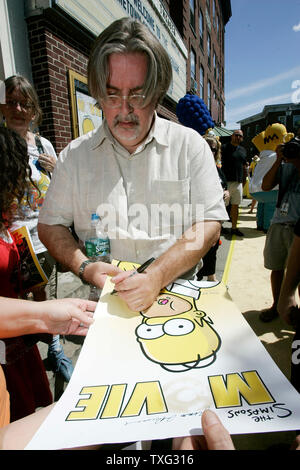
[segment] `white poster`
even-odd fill
[[[77,111],[79,132],[79,136],[81,136],[92,130],[97,129],[100,125],[102,121],[102,111],[96,105],[96,100],[90,96],[80,92],[76,90],[76,95]]]
[[[95,313],[95,322],[90,328],[70,382],[62,397],[26,449],[58,449],[102,443],[116,443],[158,439],[201,433],[201,415],[204,409],[214,410],[230,433],[234,434],[285,431],[300,429],[300,404],[299,395],[273,361],[229,296],[225,286],[221,283],[211,287],[200,287],[202,282],[178,280],[163,291],[151,308],[145,312],[131,312],[113,291],[113,285],[107,280]]]

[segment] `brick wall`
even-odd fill
[[[28,33],[30,48],[32,67],[33,82],[39,97],[40,103],[43,113],[43,119],[40,129],[40,134],[50,140],[58,153],[74,138],[72,131],[72,121],[70,103],[68,75],[70,69],[86,77],[86,71],[88,56],[88,50],[80,44],[77,44],[74,38],[69,37],[67,33],[63,33],[45,19],[40,17],[33,17],[28,20]]]

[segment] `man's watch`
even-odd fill
[[[83,284],[87,285],[91,284],[90,283],[86,281],[83,277],[84,271],[87,265],[88,265],[95,262],[94,261],[90,259],[87,259],[81,264],[79,270],[78,275],[81,280]]]

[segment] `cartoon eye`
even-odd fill
[[[161,324],[155,325],[149,325],[145,323],[140,324],[136,330],[136,334],[139,338],[144,339],[155,339],[160,337],[164,335],[164,333],[163,328]]]
[[[172,336],[179,336],[188,334],[193,331],[195,327],[194,323],[190,320],[186,319],[171,319],[166,322],[163,327],[165,333]]]

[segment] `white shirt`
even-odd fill
[[[277,157],[276,152],[269,150],[265,150],[260,152],[260,159],[256,165],[253,174],[252,178],[250,179],[249,188],[250,193],[262,192],[262,183],[263,179],[267,172],[268,172],[275,162]],[[278,185],[271,190],[278,190]]]
[[[91,214],[97,211],[106,225],[110,239],[112,257],[119,260],[141,263],[153,256],[158,257],[170,247],[192,223],[202,220],[228,220],[223,200],[223,192],[210,148],[203,138],[194,130],[161,118],[155,115],[155,121],[145,141],[131,154],[114,139],[109,130],[106,121],[97,129],[71,142],[60,154],[43,207],[40,213],[39,222],[50,225],[59,224],[69,227],[73,221],[77,235],[83,242],[89,235]]]
[[[37,227],[40,209],[44,201],[50,182],[49,172],[41,171],[39,165],[37,167],[37,163],[39,156],[39,152],[36,145],[28,144],[29,165],[31,169],[31,178],[37,187],[30,186],[28,198],[30,205],[28,205],[27,196],[27,192],[25,195],[21,203],[20,210],[16,215],[11,228],[12,231],[23,226],[27,226],[31,237],[35,253],[40,253],[47,250],[38,238]],[[50,141],[40,136],[40,139],[45,153],[54,157],[57,159],[56,153]]]

